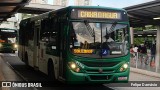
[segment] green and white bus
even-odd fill
[[[18,48],[17,41],[17,35],[18,37],[17,33],[18,34],[16,29],[4,28],[0,28],[0,52],[8,52],[15,53],[15,50],[16,52]]]
[[[126,11],[122,9],[112,8],[97,6],[71,6],[58,10],[49,12],[30,18],[21,21],[20,25],[19,36],[19,48],[18,54],[21,59],[28,65],[33,67],[46,74],[53,80],[57,80],[69,83],[99,83],[122,82],[128,82],[129,77],[130,59],[130,55],[129,48],[130,44],[129,33],[129,23]]]

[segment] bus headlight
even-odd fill
[[[122,72],[128,69],[128,64],[126,63],[124,64],[123,64],[119,70],[121,72]]]
[[[127,69],[128,68],[128,64],[125,63],[123,66],[123,68]]]
[[[18,45],[16,44],[14,44],[14,48],[18,48]]]
[[[70,69],[76,72],[79,72],[80,70],[80,69],[76,63],[74,62],[69,62],[69,65]]]
[[[75,69],[77,67],[75,63],[71,63],[70,65],[71,69]]]

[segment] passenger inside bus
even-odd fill
[[[102,38],[103,42],[102,47],[104,49],[110,50],[108,43],[109,45],[109,43],[115,41],[109,36],[111,35],[107,34]]]
[[[87,41],[85,41],[82,47],[82,49],[89,49],[89,45]]]

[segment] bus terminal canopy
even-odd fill
[[[8,18],[9,18],[14,14],[21,8],[23,7],[28,3],[29,3],[30,0],[0,0],[0,24],[3,20],[4,21]]]
[[[123,9],[127,10],[131,26],[132,27],[141,27],[141,26],[143,27],[145,25],[159,25],[160,23],[160,0],[157,0],[153,1],[141,4],[128,7],[127,7]]]

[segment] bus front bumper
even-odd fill
[[[125,72],[115,73],[100,73],[96,74],[84,73],[78,73],[73,71],[69,69],[67,71],[67,83],[76,84],[80,84],[89,83],[87,84],[92,83],[90,84],[94,83],[92,84],[97,83],[101,84],[106,83],[121,83],[121,82],[125,83],[126,82],[127,84],[129,77],[129,71],[131,70],[127,69]]]

